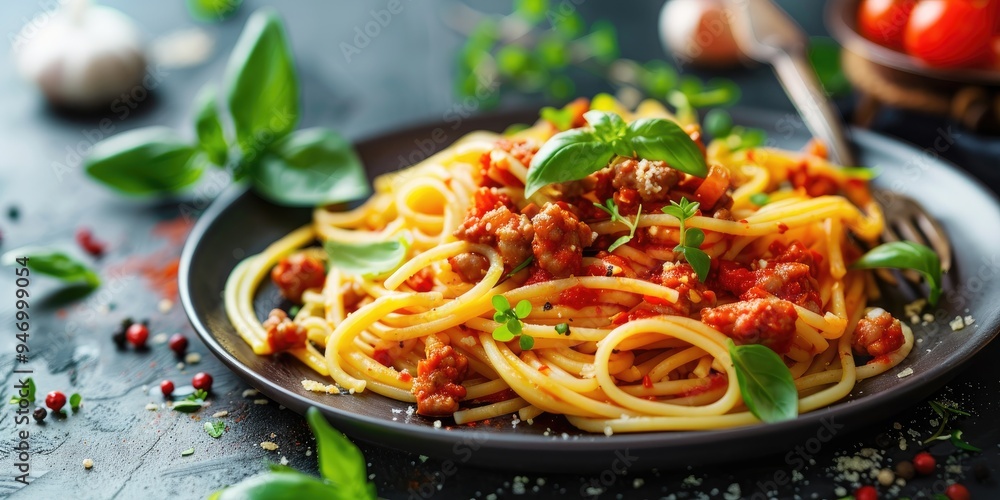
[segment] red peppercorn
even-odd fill
[[[936,460],[929,452],[920,452],[913,458],[913,465],[917,472],[923,475],[928,475],[934,472],[936,465]]]
[[[878,496],[878,493],[875,487],[868,485],[870,486],[862,486],[856,490],[854,496],[855,500],[877,500]]]
[[[89,254],[95,257],[98,257],[102,256],[105,250],[105,244],[94,239],[92,232],[86,228],[79,228],[76,233],[75,238],[80,247]]]
[[[945,493],[949,500],[969,500],[971,496],[967,488],[961,484],[955,483],[950,485],[946,488]]]
[[[67,399],[64,393],[60,391],[52,391],[46,395],[45,403],[47,407],[51,409],[52,411],[57,412],[66,404]]]
[[[192,379],[192,384],[194,388],[199,390],[210,391],[212,386],[213,381],[212,377],[208,374],[204,372],[198,372]]]
[[[141,347],[145,346],[149,335],[149,331],[147,326],[141,323],[133,323],[126,331],[126,338],[134,347]]]
[[[169,338],[168,344],[169,348],[173,351],[178,355],[183,355],[187,348],[189,343],[187,337],[179,333],[176,333]]]
[[[160,384],[160,390],[164,397],[169,397],[173,392],[175,388],[173,382],[167,380],[163,380]]]

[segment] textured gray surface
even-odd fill
[[[44,426],[30,424],[33,485],[22,489],[14,480],[13,406],[0,412],[0,495],[21,498],[72,496],[80,498],[203,498],[209,492],[263,470],[265,462],[287,457],[295,467],[314,471],[314,457],[304,455],[312,440],[302,418],[273,404],[257,405],[240,395],[248,387],[207,354],[202,363],[179,372],[173,355],[163,344],[143,353],[117,351],[109,336],[122,317],[150,318],[153,333],[182,331],[192,339],[192,350],[206,355],[178,305],[164,315],[156,309],[160,297],[130,265],[137,257],[156,264],[179,254],[179,243],[152,232],[155,224],[180,218],[184,207],[200,208],[215,188],[208,182],[183,203],[138,201],[122,198],[87,180],[66,148],[85,147],[94,139],[101,117],[60,116],[49,110],[32,90],[15,78],[8,52],[0,51],[0,212],[1,250],[34,243],[73,245],[74,228],[88,225],[111,251],[98,264],[107,284],[85,300],[63,301],[53,284],[40,280],[32,282],[32,363],[41,393],[56,388],[84,394],[85,409],[63,420],[48,418]],[[452,53],[461,40],[439,22],[440,3],[429,9],[411,1],[383,32],[348,64],[338,48],[380,3],[310,1],[281,4],[304,83],[304,125],[325,124],[357,138],[417,120],[441,119],[456,103],[451,93]],[[837,454],[854,454],[862,446],[888,448],[896,459],[909,458],[916,444],[904,453],[895,444],[908,427],[927,435],[931,414],[926,405],[916,401],[896,418],[808,451],[816,463],[790,461],[780,456],[722,467],[617,475],[611,468],[605,475],[540,477],[530,471],[507,472],[449,465],[363,444],[380,496],[395,498],[466,498],[500,492],[505,498],[519,491],[514,476],[527,476],[526,494],[578,496],[592,493],[603,498],[706,494],[717,498],[735,482],[748,497],[775,480],[779,496],[834,496],[834,480],[827,476]],[[247,14],[263,2],[249,1],[233,20],[205,27],[218,37],[213,61],[198,68],[165,72],[154,96],[142,102],[123,121],[116,110],[106,116],[115,131],[151,124],[185,126],[192,94],[206,81],[216,79]],[[977,414],[961,423],[968,439],[988,451],[962,460],[961,468],[974,492],[996,495],[996,479],[977,484],[968,472],[974,463],[997,464],[1000,368],[994,361],[1000,349],[995,343],[943,392]],[[141,389],[167,377],[181,385],[200,369],[216,377],[211,409],[197,415],[205,419],[215,410],[229,410],[229,431],[217,441],[207,436],[197,418],[169,411],[149,412],[144,406],[159,399]],[[589,20],[606,15],[620,28],[623,54],[641,60],[661,56],[653,24],[660,2],[630,3],[626,10],[606,3],[584,2],[580,9]],[[193,24],[179,0],[151,6],[116,1],[154,37]],[[759,68],[733,75],[744,84],[745,102],[754,106],[788,108],[768,69]],[[10,270],[2,271],[0,313],[5,322],[0,350],[0,396],[12,392],[11,287]],[[931,146],[939,123],[906,116],[882,125],[916,143]],[[0,9],[0,33],[12,34],[47,2],[5,2]],[[820,29],[820,1],[782,2],[794,8],[812,32]],[[923,478],[905,491],[911,495],[941,486],[940,478]],[[584,95],[605,89],[597,81],[582,81],[579,89]],[[13,222],[4,216],[8,205],[20,206],[21,218]],[[263,451],[257,444],[268,439],[281,445],[277,453]],[[797,468],[806,478],[786,485],[784,478]],[[958,148],[944,153],[962,160],[973,155]],[[86,472],[80,462],[92,457],[95,468]],[[180,451],[194,446],[195,454],[181,458]],[[517,463],[497,464],[497,468],[517,469]],[[903,424],[903,431],[893,429],[893,420]],[[54,169],[56,161],[70,168]]]

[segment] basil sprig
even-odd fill
[[[737,346],[732,340],[728,340],[728,348],[737,376],[737,380],[744,402],[751,413],[763,422],[771,423],[794,419],[798,414],[798,393],[791,373],[779,355],[766,346],[755,344]]]
[[[321,478],[302,473],[288,467],[274,466],[270,472],[249,478],[235,485],[212,494],[209,500],[298,500],[304,498],[325,498],[333,500],[373,500],[377,498],[375,487],[368,480],[365,458],[359,449],[342,434],[332,427],[315,407],[310,407],[306,413],[306,418],[316,438],[318,465]]]
[[[530,197],[539,189],[550,184],[581,179],[606,167],[614,155],[664,161],[674,169],[700,177],[707,176],[707,166],[698,146],[679,125],[672,121],[663,119],[640,119],[627,124],[616,113],[592,110],[583,115],[590,127],[570,130],[556,134],[543,145],[532,160],[526,179],[525,196]]]
[[[86,265],[70,256],[58,250],[44,247],[24,247],[9,251],[0,258],[0,264],[5,266],[20,265],[27,267],[30,271],[56,278],[66,283],[75,284],[82,284],[93,289],[100,285],[100,279],[96,272]]]
[[[251,15],[230,57],[224,77],[225,91],[222,96],[227,112],[220,113],[215,87],[210,85],[200,92],[194,104],[194,141],[167,127],[147,127],[119,134],[97,144],[85,160],[85,171],[95,179],[117,190],[136,195],[160,195],[179,191],[198,181],[209,163],[229,170],[235,180],[250,176],[255,189],[272,202],[290,206],[309,206],[341,202],[368,196],[369,190],[364,169],[349,143],[331,129],[295,130],[300,118],[299,81],[286,33],[274,9],[261,9]]]
[[[635,218],[631,221],[620,215],[619,208],[612,198],[606,199],[604,205],[594,203],[594,206],[609,214],[612,221],[616,221],[621,223],[629,229],[629,234],[621,236],[612,243],[608,248],[608,252],[612,252],[619,247],[634,238],[636,230],[638,226],[639,218],[641,214],[642,206],[639,204]]]
[[[409,249],[409,244],[406,239],[401,237],[399,240],[369,243],[346,243],[329,240],[325,241],[323,245],[328,257],[330,265],[355,274],[374,279],[386,277],[401,265],[406,256]]]
[[[940,259],[934,251],[926,246],[909,241],[897,241],[883,244],[873,248],[852,264],[851,268],[858,269],[889,268],[914,270],[924,276],[930,290],[928,301],[931,306],[935,306],[940,298],[941,292],[942,273]]]
[[[700,228],[686,228],[686,221],[696,214],[700,206],[700,202],[690,202],[683,196],[679,203],[671,201],[671,205],[661,208],[662,212],[678,219],[679,223],[679,244],[672,250],[678,255],[683,256],[697,274],[700,282],[706,282],[710,269],[710,256],[699,248],[704,241],[705,235]]]

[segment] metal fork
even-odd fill
[[[827,146],[831,160],[841,165],[852,166],[856,164],[842,120],[827,98],[806,56],[808,39],[801,28],[779,7],[770,0],[727,0],[731,25],[737,43],[746,55],[760,62],[772,65],[778,78],[812,134]],[[881,239],[888,242],[906,240],[930,246],[939,255],[944,273],[950,269],[952,257],[951,247],[942,226],[916,201],[903,195],[876,189],[875,195],[886,216],[886,227]],[[921,276],[911,271],[903,274],[909,282],[919,283]],[[897,284],[890,273],[885,272],[878,275],[893,284]]]

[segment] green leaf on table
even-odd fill
[[[244,0],[187,0],[186,3],[189,11],[196,19],[207,22],[218,22],[224,20],[237,11],[242,4]]]
[[[358,274],[366,278],[376,279],[383,278],[389,275],[401,265],[406,257],[409,249],[409,244],[406,239],[401,237],[397,240],[367,243],[345,243],[332,240],[326,240],[323,245],[331,265],[354,274]]]
[[[252,13],[232,52],[226,69],[227,101],[238,143],[244,152],[258,151],[294,130],[299,118],[299,83],[292,55],[283,25],[276,11],[270,8],[265,8]]]
[[[78,393],[73,393],[69,399],[69,403],[72,411],[78,411],[81,405],[82,401],[82,396]]]
[[[294,132],[273,143],[269,151],[252,169],[252,179],[254,187],[259,194],[276,203],[287,206],[316,206],[358,199],[367,196],[370,192],[366,174],[359,158],[348,141],[332,130],[323,128],[312,128]]]
[[[56,278],[66,283],[77,283],[84,284],[92,288],[100,286],[100,279],[96,273],[86,265],[72,257],[58,250],[44,247],[23,247],[6,252],[0,259],[0,264],[10,266],[26,259],[26,267],[34,272]]]
[[[913,270],[924,276],[930,290],[928,301],[931,306],[935,306],[940,298],[942,277],[941,264],[938,255],[931,249],[926,246],[909,241],[897,241],[882,244],[870,250],[850,266],[855,269],[894,268],[894,269]]]
[[[638,157],[644,159],[666,161],[672,168],[688,174],[703,178],[707,175],[708,169],[703,155],[700,148],[678,124],[670,120],[662,119],[638,119],[628,125],[627,139]]]
[[[19,388],[12,397],[9,402],[11,404],[19,404],[23,399],[29,403],[35,403],[36,386],[32,377],[28,377],[24,383],[26,396],[21,397]]]
[[[338,490],[346,497],[360,500],[377,498],[374,486],[368,480],[365,458],[359,449],[337,430],[332,428],[320,411],[314,407],[310,407],[306,414],[306,418],[316,438],[319,471],[323,478],[336,485]]]
[[[572,129],[557,134],[545,142],[533,158],[526,178],[525,196],[530,197],[539,189],[550,184],[581,179],[607,166],[614,153],[609,145],[603,142],[591,131],[583,129]]]
[[[188,456],[192,455],[195,451],[194,447],[183,450],[181,453],[181,456]]]
[[[145,195],[175,192],[193,183],[201,176],[203,169],[195,158],[196,148],[170,128],[155,126],[126,131],[111,137],[96,144],[84,160],[85,171],[91,177],[111,187],[128,194]]]
[[[204,428],[207,434],[213,438],[220,438],[224,434],[226,426],[224,422],[216,420],[218,421],[206,422],[205,421]]]
[[[766,346],[755,344],[737,346],[733,341],[728,340],[728,349],[736,372],[738,384],[745,404],[752,414],[763,422],[772,423],[793,419],[798,415],[798,393],[791,373],[778,354]]]
[[[347,500],[354,498],[347,491],[343,491],[337,486],[313,476],[296,471],[289,471],[274,471],[248,478],[235,485],[217,492],[210,496],[209,500],[291,500],[314,499]],[[361,498],[376,498],[374,497],[357,497]]]
[[[228,158],[228,146],[220,120],[215,88],[211,86],[206,86],[199,93],[195,100],[195,128],[200,149],[205,152],[209,160],[216,165],[224,166]]]

